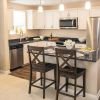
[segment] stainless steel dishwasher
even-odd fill
[[[10,69],[11,71],[23,66],[23,45],[22,44],[18,44],[16,45],[10,46]]]

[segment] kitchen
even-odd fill
[[[89,45],[91,44],[87,44],[87,39],[88,41],[88,43],[90,43],[94,41],[90,41],[87,32],[87,19],[90,17],[99,17],[100,15],[100,4],[98,0],[96,2],[92,1],[94,7],[90,10],[88,10],[84,9],[84,1],[80,3],[80,2],[77,3],[73,2],[65,3],[65,10],[63,11],[58,11],[58,6],[48,6],[50,7],[44,6],[44,11],[41,13],[40,14],[37,10],[37,6],[27,5],[19,4],[17,3],[16,5],[17,0],[13,4],[13,0],[12,1],[12,3],[10,0],[7,2],[5,0],[0,3],[4,5],[1,12],[5,12],[0,14],[2,19],[2,25],[4,25],[0,28],[1,32],[6,34],[1,34],[1,42],[4,47],[4,49],[2,46],[1,50],[1,72],[4,73],[9,73],[11,68],[10,62],[9,59],[9,52],[12,52],[15,54],[15,53],[20,55],[22,54],[22,60],[21,64],[25,64],[24,65],[28,63],[27,49],[27,45],[29,45],[33,43],[37,43],[34,45],[41,45],[41,41],[40,43],[38,42],[42,40],[40,38],[42,35],[43,40],[48,41],[52,41],[59,42],[59,40],[62,42],[66,42],[64,41],[70,38],[71,39],[77,41],[76,44],[81,48],[86,46],[86,45],[90,46],[90,48],[94,47]],[[86,91],[93,96],[96,97],[97,93],[99,95],[98,90],[99,92],[99,80],[100,82],[99,73],[99,60],[93,60],[93,59],[89,61],[81,61],[80,59],[78,64],[81,66],[83,65],[86,67],[87,71],[87,87],[88,87]],[[61,27],[60,26],[60,19],[64,19],[63,18],[71,19],[72,18],[78,18],[78,22],[76,19],[77,24],[75,25],[79,27],[69,29],[65,29]],[[11,44],[13,40],[13,44],[16,43],[21,43],[19,44],[23,46],[23,49],[22,48],[21,52],[17,51],[17,53],[12,49],[12,51],[9,51],[9,47],[8,45],[10,42]],[[19,63],[21,56],[19,56],[18,60],[19,58],[18,62],[16,62],[17,60],[15,61],[13,65],[19,66],[17,64]],[[18,25],[21,27],[12,27],[15,25],[15,26],[20,23],[16,23],[19,22],[23,25]],[[51,62],[56,60],[53,57]],[[15,12],[15,20],[13,15]],[[38,4],[39,5],[41,1],[39,1]],[[50,57],[47,57],[47,59],[50,59]],[[20,22],[19,19],[22,19]],[[17,13],[20,15],[16,15]],[[94,80],[92,79],[94,76]],[[43,46],[45,43],[44,41]],[[21,53],[22,51],[24,52],[22,53]],[[94,58],[96,58],[95,55]],[[2,66],[6,66],[4,67],[2,67]],[[14,61],[14,58],[12,58],[13,59]],[[9,43],[8,41],[9,39]],[[11,53],[10,54],[11,57]],[[88,81],[89,79],[89,83]]]

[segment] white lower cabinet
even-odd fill
[[[23,45],[23,53],[24,65],[28,64],[29,62],[28,49],[27,47],[28,45],[33,46],[37,46],[42,47],[40,46],[44,47],[47,46],[47,41],[38,41],[40,42],[36,42],[28,43]]]
[[[27,44],[24,44],[23,49],[23,55],[24,65],[28,63],[29,63],[29,59],[28,54]]]
[[[23,53],[24,65],[28,64],[29,62],[28,49],[27,47],[28,45],[37,46],[37,42],[32,42],[34,43],[28,43],[23,45]]]

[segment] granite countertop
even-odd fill
[[[92,62],[96,62],[97,61],[96,56],[96,52],[92,52],[92,53],[82,56],[77,58],[77,60],[87,61]]]
[[[13,40],[9,40],[9,45],[10,49],[14,47],[15,46],[19,46],[23,47],[23,44],[32,43],[32,42],[43,41],[41,40],[33,40],[33,36],[32,38],[26,41],[27,40],[23,40],[21,43],[19,39]],[[88,55],[86,55],[82,57],[77,57],[77,60],[86,61],[92,62],[96,62],[96,52],[93,52]],[[62,37],[60,40],[55,43],[58,45],[60,45],[58,44],[63,45],[63,41],[61,41]],[[48,41],[49,41],[47,37],[46,39],[43,40]],[[55,56],[51,54],[50,54],[49,56]]]
[[[96,51],[92,52],[88,54],[85,55],[85,54],[82,56],[77,56],[77,58],[75,59],[82,61],[95,62],[97,61],[96,56]],[[48,53],[45,55],[50,56],[51,56],[55,57],[55,53]],[[74,58],[73,57],[73,59],[74,59]]]
[[[41,41],[41,39],[39,39],[39,36],[35,36],[37,37],[29,37],[27,41],[24,37],[20,43],[20,39],[15,39],[9,40],[9,46],[12,46],[20,44],[24,44],[38,41]],[[57,43],[61,43],[61,44],[67,39],[71,39],[77,43],[81,43],[82,42],[79,42],[78,38],[70,38],[66,37],[68,38],[62,37],[53,37],[51,40],[50,37],[45,37],[44,40],[47,41],[55,41]],[[84,44],[87,42],[85,41],[82,43]],[[37,40],[33,39],[35,38],[38,38]]]

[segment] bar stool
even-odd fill
[[[55,89],[56,87],[56,64],[48,63],[45,62],[44,47],[38,47],[32,46],[28,46],[28,50],[30,65],[30,73],[29,88],[29,95],[31,92],[31,86],[37,87],[38,88],[43,89],[43,98],[45,98],[45,89],[47,88],[53,84],[55,84]],[[46,72],[51,71],[49,70],[54,70],[54,80],[46,78]],[[32,81],[32,71],[39,72],[40,72],[40,78],[39,78],[34,81]],[[41,82],[41,86],[38,86],[33,83],[37,83],[35,82],[40,81]],[[51,82],[50,84],[46,86],[46,80],[52,81]],[[42,58],[42,61],[38,58],[41,54]]]
[[[86,69],[84,68],[77,68],[76,59],[76,50],[72,50],[62,49],[56,48],[56,52],[57,66],[57,89],[56,96],[56,100],[58,100],[58,98],[59,94],[60,94],[72,97],[75,99],[73,100],[76,100],[76,98],[82,91],[83,93],[83,97],[85,97],[85,91],[86,75]],[[73,94],[68,94],[68,87],[69,85],[74,86],[74,94],[72,95]],[[77,84],[77,79],[81,76],[83,76],[83,84],[82,86],[78,85]],[[60,76],[63,77],[65,77],[65,81],[64,85],[60,87]],[[70,83],[69,80],[69,79],[73,79],[74,81],[74,83]],[[73,60],[73,65],[72,67],[72,63],[69,63],[70,60]],[[77,87],[81,89],[81,90],[77,92]],[[62,91],[63,88],[65,88],[65,92]],[[63,62],[62,63],[60,62],[61,60],[61,58]]]

